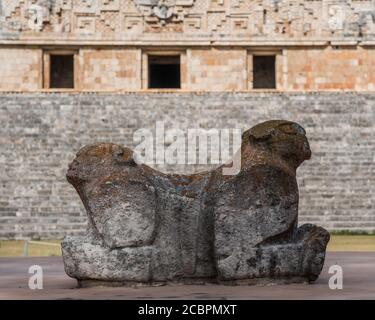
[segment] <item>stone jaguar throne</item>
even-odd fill
[[[189,175],[163,174],[145,165],[136,163],[132,150],[110,143],[101,143],[84,147],[78,152],[67,173],[67,178],[77,191],[89,216],[86,236],[66,237],[62,243],[62,251],[66,274],[77,279],[80,285],[98,284],[125,285],[141,283],[150,284],[171,282],[194,283],[214,282],[218,283],[241,284],[300,282],[314,281],[319,275],[323,266],[329,233],[323,228],[308,224],[298,227],[298,188],[296,178],[296,168],[305,160],[310,158],[311,153],[304,129],[296,123],[280,120],[272,120],[257,125],[243,134],[240,152],[241,168],[236,175],[223,175],[223,165],[211,171]]]

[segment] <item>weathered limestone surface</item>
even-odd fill
[[[308,224],[297,227],[298,213],[298,190],[296,178],[296,168],[312,154],[303,128],[294,122],[274,120],[257,125],[243,134],[240,152],[242,169],[236,175],[223,175],[223,165],[211,171],[188,175],[164,174],[136,161],[132,151],[111,143],[100,143],[83,147],[69,167],[67,178],[79,194],[88,214],[89,224],[87,235],[80,237],[67,237],[62,244],[65,269],[68,275],[77,279],[83,284],[92,281],[106,281],[119,283],[180,281],[184,282],[207,281],[228,281],[232,283],[255,283],[259,281],[313,281],[318,277],[324,262],[326,245],[329,240],[329,233],[323,228]]]

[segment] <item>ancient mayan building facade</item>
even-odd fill
[[[89,0],[0,0],[0,238],[60,238],[66,234],[82,233],[87,220],[78,198],[64,178],[67,165],[81,146],[96,141],[109,141],[133,147],[133,132],[139,128],[155,128],[155,121],[164,121],[167,127],[237,128],[246,129],[258,122],[272,118],[282,118],[298,122],[307,129],[314,157],[299,170],[301,203],[300,208],[301,222],[312,222],[333,230],[374,231],[375,225],[375,0]],[[203,168],[189,167],[187,173]]]
[[[375,2],[371,0],[233,0],[70,0],[3,0],[1,10],[1,36],[0,58],[8,62],[0,65],[0,89],[28,91],[51,88],[51,57],[61,54],[72,55],[73,63],[74,89],[86,91],[133,91],[149,89],[149,61],[152,56],[169,55],[178,57],[180,80],[179,88],[183,90],[224,91],[244,91],[263,87],[255,83],[257,56],[272,56],[268,60],[274,73],[269,87],[281,90],[346,90],[369,91],[375,90]]]

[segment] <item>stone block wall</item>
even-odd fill
[[[247,90],[247,55],[246,50],[216,49],[207,49],[205,50],[189,50],[188,58],[189,89],[194,90],[203,90],[207,91],[211,90],[215,91],[220,90]]]
[[[0,89],[9,90],[23,90],[27,91],[40,89],[42,86],[42,50],[30,48],[31,49],[4,48],[0,48]]]
[[[181,58],[181,90],[186,91],[251,91],[253,87],[253,72],[252,59],[253,55],[276,55],[276,89],[284,91],[329,91],[336,90],[375,91],[375,56],[373,47],[363,47],[359,46],[345,47],[324,46],[320,47],[269,48],[261,50],[254,48],[244,48],[214,47],[161,50],[154,51],[149,48],[83,48],[75,50],[75,91],[140,91],[148,88],[148,54],[179,54]],[[43,90],[43,73],[45,77],[44,82],[48,84],[48,64],[44,57],[55,50],[43,50],[39,48],[16,48],[10,49],[0,48],[0,58],[7,63],[0,64],[0,91],[39,91]]]
[[[126,88],[129,90],[136,90],[140,88],[141,84],[141,51],[133,49],[119,50],[114,49],[108,50],[82,49],[79,54],[80,68],[82,68],[82,72],[80,72],[80,79],[78,87],[84,90],[120,90]]]
[[[133,134],[139,128],[155,129],[155,121],[164,121],[166,129],[211,128],[248,128],[261,121],[278,118],[296,121],[306,128],[313,154],[312,159],[304,163],[298,172],[300,192],[300,223],[312,222],[332,230],[345,229],[375,231],[375,94],[358,93],[157,93],[100,94],[96,93],[2,93],[0,97],[0,210],[0,238],[60,238],[67,234],[78,234],[84,232],[86,216],[78,195],[65,179],[65,174],[68,164],[81,146],[98,141],[108,141],[134,147]],[[203,166],[187,166],[176,170],[187,173],[207,168]]]
[[[355,47],[336,47],[300,49],[296,48],[292,50],[287,50],[287,73],[289,81],[288,89],[293,90],[352,90],[375,91],[375,57],[372,48]]]

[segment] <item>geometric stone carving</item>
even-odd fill
[[[100,143],[83,147],[69,167],[67,178],[77,191],[86,209],[88,217],[88,231],[84,237],[66,237],[62,243],[62,251],[66,274],[79,280],[79,285],[102,284],[110,285],[142,283],[149,284],[171,282],[193,283],[210,282],[245,284],[314,281],[320,274],[324,262],[326,245],[329,240],[329,233],[322,228],[309,224],[298,227],[298,191],[296,171],[303,161],[310,158],[311,153],[304,129],[296,123],[280,120],[274,120],[259,124],[244,133],[240,150],[241,164],[239,173],[230,176],[222,174],[225,165],[208,172],[186,175],[165,174],[137,162],[132,150],[110,143]]]
[[[210,0],[209,11],[225,11],[225,7],[226,1],[224,0]]]
[[[184,23],[184,31],[187,32],[196,32],[196,31],[201,29],[202,25],[202,20],[201,16],[197,15],[192,15],[187,18],[185,18]]]
[[[74,2],[74,12],[77,13],[85,13],[89,14],[89,13],[93,14],[97,12],[98,10],[98,1],[100,0],[73,0]]]
[[[232,24],[231,29],[235,32],[246,32],[249,28],[249,20],[247,16],[233,16],[231,20],[232,22]]]
[[[208,15],[208,30],[211,31],[221,31],[226,28],[227,24],[227,17],[225,13],[226,12],[209,12]]]
[[[120,7],[120,1],[118,0],[101,0],[100,3],[100,10],[103,11],[119,11]]]
[[[117,12],[107,11],[102,11],[100,15],[100,19],[98,20],[97,18],[96,31],[99,32],[114,32],[115,30],[119,30],[120,26],[119,14]]]
[[[28,30],[38,31],[27,35],[31,37],[36,37],[42,33],[55,33],[57,37],[63,32],[83,32],[94,35],[93,30],[98,31],[97,37],[105,39],[126,35],[128,33],[151,33],[160,32],[175,33],[180,41],[182,32],[187,32],[189,38],[194,34],[198,37],[222,34],[232,38],[236,37],[269,36],[272,40],[276,37],[284,39],[288,37],[297,40],[321,37],[325,40],[327,36],[340,37],[367,37],[375,35],[374,29],[375,19],[375,3],[371,0],[356,1],[352,0],[338,0],[310,1],[294,0],[272,1],[258,0],[250,1],[238,0],[234,1],[220,0],[197,1],[193,0],[2,0],[0,23],[3,31],[21,32]]]
[[[80,33],[89,34],[95,34],[95,21],[96,21],[95,17],[85,16],[77,16],[76,19],[76,26],[75,30]]]
[[[82,32],[96,40],[109,40],[114,38],[128,40],[132,39],[132,34],[167,33],[170,40],[187,41],[204,38],[223,36],[222,41],[241,39],[261,40],[268,37],[272,40],[285,40],[289,38],[294,41],[315,40],[327,41],[331,36],[336,40],[348,38],[349,39],[366,37],[366,42],[375,36],[375,2],[371,0],[312,0],[308,1],[296,0],[271,1],[261,0],[248,1],[208,0],[203,1],[187,0],[5,0],[1,1],[0,22],[1,31],[4,35],[9,31],[13,33],[32,30],[37,32],[28,33],[23,39],[41,37],[43,33],[50,34],[51,39],[57,39],[62,33],[77,32],[77,40]]]
[[[143,20],[142,16],[136,15],[132,16],[130,15],[126,15],[124,19],[124,30],[125,32],[138,33],[142,33],[143,29]]]

